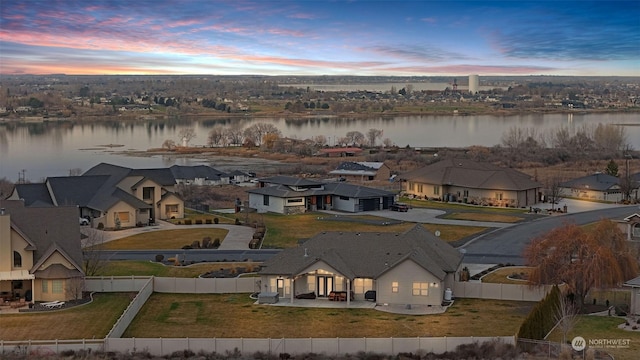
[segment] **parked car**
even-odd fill
[[[90,221],[88,219],[80,217],[79,220],[79,224],[85,226],[85,225],[89,225],[90,223]]]
[[[390,210],[395,211],[403,212],[407,212],[409,209],[408,205],[401,203],[395,203],[390,206]]]

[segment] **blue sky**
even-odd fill
[[[592,76],[607,75],[640,76],[640,1],[372,1],[242,1],[178,1],[174,0],[136,1],[27,1],[13,0],[0,3],[0,74],[42,74],[55,73],[78,74],[217,74],[314,75],[374,75],[423,76],[480,74],[485,75],[569,75]]]

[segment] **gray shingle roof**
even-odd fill
[[[37,183],[35,184],[15,184],[15,190],[19,195],[21,199],[23,199],[26,206],[30,206],[36,204],[40,206],[44,206],[46,204],[53,207],[53,202],[49,194],[46,184],[42,183]]]
[[[442,280],[447,273],[455,272],[462,261],[462,254],[448,244],[429,232],[422,225],[417,225],[405,233],[370,233],[324,232],[317,235],[295,248],[287,249],[265,262],[260,274],[295,276],[302,272],[311,265],[319,261],[323,261],[343,275],[352,279],[356,277],[371,278],[375,279],[396,265],[408,259],[412,260],[435,276]]]
[[[640,287],[640,276],[639,276],[635,278],[627,281],[623,284],[626,286],[636,287]]]
[[[184,166],[174,165],[169,168],[175,179],[188,179],[193,180],[197,178],[201,178],[209,180],[219,180],[223,177],[230,177],[226,173],[211,167],[203,165],[195,166]]]
[[[399,176],[400,179],[407,181],[418,182],[430,184],[451,185],[470,188],[483,189],[516,190],[516,191],[540,188],[542,185],[534,181],[527,175],[511,168],[504,168],[488,163],[474,161],[466,159],[446,159],[416,170],[410,171]]]
[[[303,187],[320,186],[324,184],[322,182],[301,178],[296,177],[284,176],[272,176],[274,177],[263,178],[259,179],[260,182],[269,184],[280,185],[292,186]]]
[[[561,187],[577,189],[586,189],[600,191],[606,191],[619,184],[619,178],[611,175],[600,173],[590,175],[574,179],[560,184]]]
[[[5,208],[6,213],[10,214],[12,225],[16,227],[35,244],[34,261],[34,267],[31,272],[50,254],[57,250],[67,257],[70,262],[76,266],[78,270],[82,270],[82,263],[83,259],[80,242],[80,232],[78,219],[80,210],[75,206],[43,207],[25,207],[23,202],[19,200],[0,200],[0,207]]]
[[[260,194],[285,198],[318,195],[332,195],[349,197],[354,198],[372,198],[384,196],[394,196],[395,194],[391,192],[374,188],[339,182],[335,182],[323,183],[306,179],[282,176],[278,176],[275,182],[270,181],[274,178],[260,179],[260,181],[269,184],[277,183],[283,185],[273,185],[247,190],[248,193]],[[289,186],[306,187],[310,187],[303,191],[295,191]]]
[[[95,176],[79,176],[57,177],[51,177],[46,179],[46,183],[48,183],[52,191],[52,195],[59,206],[66,205],[75,205],[85,207],[90,203],[92,199],[109,180],[109,176],[105,175],[99,175]]]

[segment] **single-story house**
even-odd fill
[[[225,185],[230,183],[230,175],[226,173],[211,167],[203,165],[193,166],[186,166],[174,165],[169,168],[175,180],[175,183],[179,185],[202,185],[206,186]]]
[[[152,219],[184,218],[184,202],[174,191],[175,181],[170,169],[131,169],[110,164],[100,163],[80,176],[54,177],[47,178],[44,183],[32,184],[16,184],[8,200],[23,200],[26,206],[53,206],[76,205],[79,211],[78,216],[90,218],[93,226],[103,223],[104,228],[133,227],[141,223],[146,224]]]
[[[585,176],[567,181],[560,184],[561,195],[567,197],[580,198],[594,200],[613,202],[618,202],[625,199],[625,195],[622,190],[621,179],[622,178],[602,173],[597,173]],[[638,199],[638,184],[640,181],[640,173],[630,175],[631,180],[636,187],[631,191],[631,199]]]
[[[249,181],[255,176],[251,174],[250,173],[239,170],[233,170],[229,175],[231,179],[230,181],[236,183],[248,182]]]
[[[619,178],[614,176],[602,173],[596,173],[594,174],[585,176],[567,181],[560,184],[560,195],[566,197],[580,198],[584,199],[617,202],[623,199],[623,196],[619,182]]]
[[[360,155],[363,151],[363,149],[355,147],[332,147],[330,148],[325,148],[319,149],[317,154],[318,156],[335,157],[350,157]]]
[[[500,167],[489,163],[479,162],[467,159],[446,159],[424,167],[399,175],[398,179],[403,182],[402,188],[405,194],[420,198],[439,199],[445,201],[456,201],[481,205],[515,207],[526,207],[536,204],[540,197],[542,185],[531,179],[528,175],[513,169]]]
[[[84,275],[82,266],[83,260],[80,238],[81,237],[78,219],[78,211],[76,206],[41,207],[37,206],[26,207],[22,200],[0,200],[0,293],[1,301],[15,302],[22,300],[26,302],[41,301],[63,301],[81,298],[82,294]]]
[[[247,191],[249,195],[249,207],[260,212],[273,212],[285,214],[302,213],[307,211],[326,210],[333,210],[349,212],[357,212],[387,209],[394,202],[395,194],[388,191],[341,182],[322,182],[301,178],[282,176],[274,176],[274,177],[259,179],[258,187]]]
[[[640,214],[636,213],[628,216],[620,220],[616,220],[617,225],[623,233],[627,235],[627,240],[632,241],[640,241]]]
[[[336,169],[329,172],[329,174],[348,180],[361,182],[375,180],[389,180],[391,176],[391,169],[383,162],[341,162]]]
[[[631,288],[630,314],[640,315],[640,276],[623,283],[623,286],[627,286]]]
[[[318,300],[327,299],[333,291],[347,292],[347,300],[364,300],[367,292],[375,291],[375,302],[386,304],[441,305],[447,288],[452,289],[456,273],[460,271],[463,255],[457,250],[425,229],[422,225],[417,225],[404,233],[375,233],[323,232],[309,239],[297,247],[287,249],[265,262],[259,272],[262,293],[278,293],[280,298],[290,299],[293,303],[296,295],[313,293]]]

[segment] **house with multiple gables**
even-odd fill
[[[308,211],[325,210],[333,210],[349,212],[356,212],[388,209],[394,201],[395,194],[388,191],[341,182],[324,182],[301,178],[282,176],[275,176],[267,178],[258,179],[258,187],[247,191],[249,195],[249,207],[260,212],[272,212],[284,214],[304,213]]]
[[[37,206],[26,206],[22,200],[0,200],[0,293],[1,301],[8,302],[21,300],[26,302],[41,301],[63,301],[81,298],[82,292],[82,284],[84,277],[83,264],[78,217],[78,210],[76,206],[43,207]]]
[[[78,216],[90,218],[93,226],[103,223],[104,228],[133,227],[141,223],[146,224],[152,219],[184,218],[184,202],[174,191],[176,183],[174,176],[169,168],[153,169],[132,169],[104,163],[100,163],[80,176],[58,177],[47,178],[44,183],[28,184],[16,184],[12,193],[8,198],[12,200],[23,200],[27,207],[40,206],[76,206],[79,211]]]
[[[391,176],[391,170],[387,165],[382,162],[342,162],[337,168],[328,174],[348,180],[361,182],[375,180],[389,180]]]
[[[515,207],[526,207],[536,204],[540,198],[542,185],[531,179],[528,175],[513,169],[500,167],[489,163],[479,162],[466,159],[446,159],[424,167],[399,175],[398,179],[402,182],[403,193],[420,198],[439,199],[446,201],[457,201],[481,205]]]
[[[603,173],[593,174],[574,179],[561,183],[559,189],[561,196],[582,199],[603,201],[612,202],[618,202],[624,200],[625,194],[623,194],[620,183],[621,178]],[[630,175],[631,179],[637,184],[640,180],[640,173]],[[636,187],[631,194],[631,198],[638,198],[638,188]]]
[[[287,249],[265,262],[259,273],[261,280],[261,291],[268,293],[278,293],[280,297],[295,302],[295,295],[314,293],[315,297],[321,299],[329,297],[332,291],[346,292],[348,300],[364,300],[366,292],[375,291],[376,302],[383,304],[441,305],[447,288],[453,288],[456,274],[461,268],[463,255],[449,244],[432,234],[421,225],[416,225],[404,233],[373,233],[323,232],[307,240],[297,247]]]
[[[627,236],[627,240],[632,241],[636,241],[640,242],[640,214],[635,213],[621,219],[614,219],[619,229]]]

